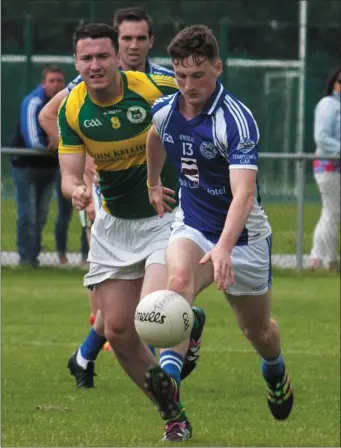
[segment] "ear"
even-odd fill
[[[76,70],[79,71],[78,69],[77,60],[76,54],[73,54],[74,62]]]
[[[149,50],[153,47],[154,41],[154,36],[153,35],[150,37]]]
[[[215,63],[215,68],[217,76],[218,77],[222,74],[223,68],[223,64],[221,60],[219,58]]]

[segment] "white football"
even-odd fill
[[[138,305],[135,314],[135,325],[137,332],[143,341],[150,345],[159,348],[168,348],[179,344],[189,337],[193,326],[194,319],[193,312],[190,305],[184,297],[175,292],[167,290],[160,290],[149,294],[142,299]]]

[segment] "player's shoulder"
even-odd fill
[[[71,90],[66,98],[66,100],[65,104],[67,105],[71,105],[75,103],[85,102],[84,101],[84,99],[87,94],[87,89],[86,85],[84,81],[81,81]]]
[[[67,88],[68,92],[69,92],[74,89],[77,85],[81,83],[83,80],[81,75],[76,76],[73,80],[68,83]]]
[[[164,96],[163,96],[156,99],[152,106],[152,114],[155,115],[155,114],[163,109],[165,110],[170,108],[175,99],[176,93],[168,95]]]
[[[174,76],[166,75],[167,74],[149,73],[151,74],[146,74],[157,87],[166,87],[176,89],[178,88]]]
[[[149,72],[150,74],[159,75],[163,75],[168,76],[175,77],[174,72],[171,70],[165,67],[160,65],[153,62],[149,62],[149,68],[150,68]]]
[[[223,99],[221,103],[221,106],[224,111],[225,119],[229,121],[231,120],[239,124],[240,123],[247,122],[247,123],[255,121],[252,112],[245,103],[244,103],[229,92],[225,90],[224,92]]]

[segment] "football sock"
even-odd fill
[[[271,385],[275,384],[282,379],[285,373],[285,366],[283,358],[281,352],[277,356],[273,358],[267,359],[262,358],[261,368],[264,377],[267,382]]]
[[[163,370],[169,375],[174,378],[179,388],[181,379],[180,378],[184,360],[183,356],[172,350],[165,350],[160,355],[160,365]]]
[[[98,355],[106,341],[105,337],[99,334],[92,328],[78,351],[77,356],[77,361],[85,370],[87,367],[87,363],[90,361],[95,361]]]

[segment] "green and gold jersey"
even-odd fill
[[[59,146],[59,154],[71,154],[88,151],[95,162],[98,173],[104,208],[107,212],[117,217],[128,219],[138,219],[152,216],[156,214],[149,202],[146,181],[147,176],[146,155],[146,142],[147,134],[152,124],[151,107],[156,99],[162,96],[174,93],[177,89],[176,83],[173,77],[161,75],[146,74],[139,72],[120,72],[122,79],[122,95],[110,104],[96,102],[88,93],[85,83],[83,81],[72,90],[59,109],[58,121],[60,137]],[[162,181],[165,186],[177,190],[177,177],[175,168],[166,161],[162,175]]]

